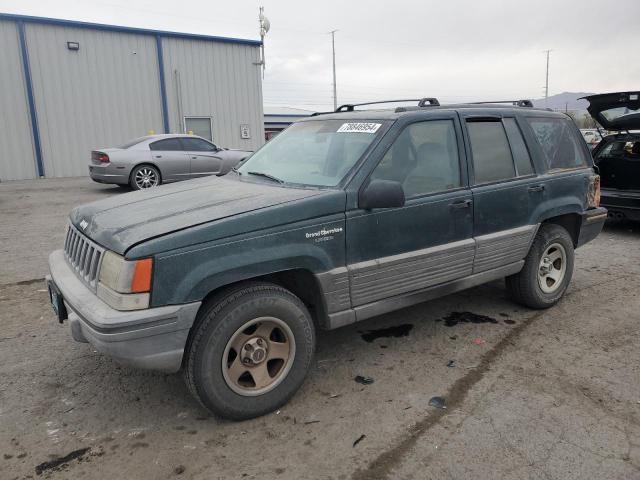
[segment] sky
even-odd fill
[[[263,5],[272,26],[265,39],[266,67],[263,89],[265,105],[297,107],[312,110],[329,110],[333,105],[331,31],[335,29],[338,104],[386,99],[436,97],[442,102],[540,98],[544,96],[546,57],[544,50],[550,49],[549,95],[567,91],[597,93],[640,89],[640,66],[636,51],[640,41],[640,0],[617,0],[613,3],[597,0],[539,0],[526,2],[513,0],[416,0],[370,1],[217,0],[180,2],[164,0],[0,0],[0,12],[59,18],[137,27],[253,39],[258,39],[258,6]]]

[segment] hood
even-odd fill
[[[324,194],[324,190],[289,188],[271,184],[253,183],[239,180],[235,177],[209,177],[146,190],[122,194],[77,207],[70,214],[71,222],[82,232],[100,245],[123,255],[131,247],[143,241],[194,226],[274,206]]]
[[[587,96],[582,98],[589,102],[587,109],[591,116],[605,129],[617,131],[622,130],[636,130],[640,129],[640,92],[618,92],[616,93],[611,93]]]

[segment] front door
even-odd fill
[[[474,263],[474,273],[478,273],[504,267],[524,259],[538,226],[531,222],[532,206],[541,203],[544,187],[535,175],[530,156],[516,119],[512,117],[471,115],[463,116],[471,155],[472,175],[472,189],[474,201],[474,237],[476,241],[476,255]]]
[[[431,120],[411,123],[402,129],[372,173],[369,179],[380,179],[400,182],[405,192],[406,204],[400,208],[366,210],[355,209],[347,213],[347,261],[350,278],[352,305],[358,306],[454,280],[469,275],[472,270],[474,247],[472,236],[472,195],[466,184],[461,162],[462,138],[458,120],[454,115],[444,114]]]
[[[211,143],[200,138],[194,137],[182,137],[181,140],[185,151],[190,161],[191,174],[192,178],[196,178],[209,175],[216,175],[220,173],[222,169],[222,161],[220,157],[216,155],[218,151],[217,147]]]

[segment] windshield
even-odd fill
[[[317,186],[337,186],[359,159],[367,148],[380,133],[382,122],[346,122],[342,120],[313,120],[294,124],[269,142],[249,158],[238,170],[241,174],[260,176],[283,182]]]

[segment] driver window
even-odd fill
[[[434,120],[415,123],[406,127],[391,146],[372,174],[372,179],[390,180],[400,182],[407,198],[454,189],[461,186],[459,159],[454,125],[452,120]]]

